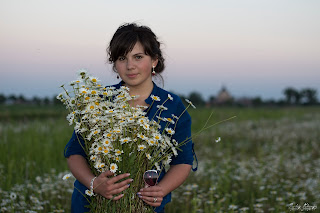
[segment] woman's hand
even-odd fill
[[[164,196],[166,195],[164,192],[162,187],[158,185],[154,185],[156,186],[152,186],[145,188],[142,189],[137,193],[140,198],[146,203],[151,206],[157,207],[160,206]]]
[[[112,171],[107,171],[102,173],[95,179],[93,184],[94,192],[108,199],[117,200],[118,200],[124,196],[124,194],[116,195],[128,188],[133,179],[129,179],[123,180],[120,182],[117,181],[121,181],[120,180],[130,176],[130,174],[128,173],[123,174],[113,177],[114,173],[110,172]]]

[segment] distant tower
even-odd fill
[[[218,104],[221,104],[226,103],[233,100],[232,96],[230,94],[226,88],[227,87],[223,86],[222,87],[218,94],[215,102]]]

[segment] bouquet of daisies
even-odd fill
[[[156,114],[157,120],[149,120],[146,115],[148,108],[141,106],[133,107],[129,105],[128,101],[134,101],[135,97],[129,95],[129,88],[123,86],[118,89],[111,87],[103,87],[97,78],[89,75],[85,70],[80,70],[78,79],[69,83],[73,90],[69,93],[63,85],[64,93],[59,94],[57,98],[63,102],[70,111],[67,117],[70,125],[74,125],[74,129],[84,140],[84,145],[80,144],[87,154],[91,170],[97,176],[102,172],[108,170],[112,171],[115,175],[129,172],[133,177],[133,181],[125,192],[125,196],[117,202],[112,202],[101,196],[93,196],[93,191],[87,190],[86,194],[91,197],[90,202],[90,207],[93,212],[111,212],[115,210],[118,212],[145,212],[152,211],[152,208],[144,204],[142,200],[136,197],[136,193],[140,188],[144,187],[144,182],[142,177],[145,171],[152,169],[156,169],[160,172],[170,163],[173,156],[178,154],[179,147],[190,141],[189,138],[179,143],[172,138],[175,132],[175,128],[168,128],[169,124],[176,124],[180,117],[175,116],[172,118],[161,118],[161,111],[168,109],[163,105],[168,101],[172,101],[173,97],[169,95],[162,105],[157,106],[158,110]],[[164,119],[167,123],[165,130],[160,132],[161,127],[158,123]],[[158,102],[160,97],[152,96],[153,101],[152,105]],[[188,108],[192,104],[190,101]]]

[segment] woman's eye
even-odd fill
[[[136,58],[137,59],[141,59],[143,57],[141,55],[137,55]]]
[[[125,59],[125,57],[121,56],[117,59],[120,61],[126,60]]]

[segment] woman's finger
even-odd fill
[[[161,197],[160,199],[156,197],[141,197],[142,200],[146,203],[151,206],[157,207],[161,205],[162,199]]]
[[[112,184],[117,182],[122,179],[130,176],[130,173],[126,173],[124,174],[118,175],[109,179],[109,183]]]
[[[124,186],[117,188],[113,189],[115,190],[110,191],[110,194],[118,194],[128,188],[129,188],[130,184],[125,184]]]

